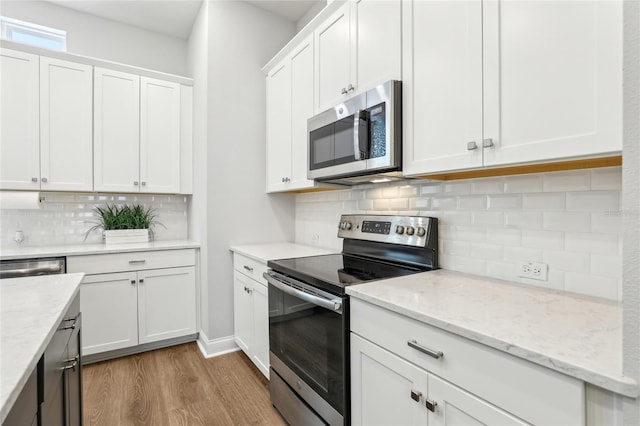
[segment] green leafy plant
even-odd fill
[[[106,207],[95,206],[93,210],[97,217],[97,221],[91,223],[95,224],[85,233],[85,240],[90,233],[100,229],[105,230],[140,229],[148,229],[152,238],[154,237],[153,227],[157,225],[165,226],[157,221],[157,215],[154,209],[150,207],[145,209],[142,205],[137,204],[132,206],[126,205],[106,204]]]

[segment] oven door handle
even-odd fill
[[[332,311],[341,312],[342,304],[342,299],[328,299],[301,291],[290,286],[280,281],[268,273],[266,272],[262,275],[269,283],[278,289],[290,295],[305,301]]]

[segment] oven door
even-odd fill
[[[329,424],[343,424],[346,405],[348,387],[346,378],[348,357],[346,340],[348,336],[347,309],[348,298],[337,296],[273,271],[269,271],[263,275],[269,284],[269,332],[271,368],[318,414]]]

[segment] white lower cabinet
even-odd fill
[[[267,270],[266,265],[240,255],[234,254],[234,333],[236,343],[252,361],[265,377],[269,378],[269,304],[267,284],[261,274]]]
[[[351,298],[351,412],[353,425],[399,424],[410,425],[548,425],[585,425],[585,386],[581,381],[377,306]]]
[[[188,249],[156,252],[143,252],[82,256],[68,256],[67,261],[68,272],[83,272],[87,274],[80,287],[83,322],[83,333],[82,350],[84,355],[92,355],[196,334],[196,301],[195,250]],[[157,268],[158,263],[167,267]]]

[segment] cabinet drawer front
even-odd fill
[[[357,299],[351,298],[351,331],[377,344],[424,369],[453,383],[499,407],[529,422],[536,424],[584,424],[584,384],[580,381],[500,351]],[[438,359],[438,352],[443,353]]]
[[[255,280],[264,285],[268,285],[267,284],[263,277],[263,273],[267,271],[268,268],[266,264],[260,262],[245,256],[235,253],[234,254],[234,269],[239,272]]]
[[[176,250],[150,251],[80,256],[71,256],[67,257],[67,269],[69,273],[76,272],[83,272],[86,274],[95,274],[132,271],[167,268],[174,267],[191,266],[195,265],[195,249],[181,249]]]

